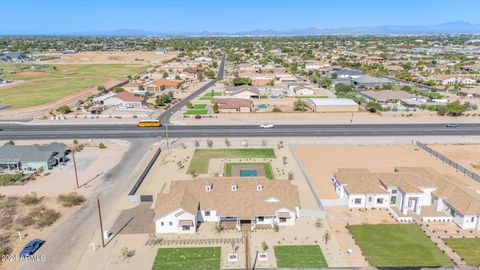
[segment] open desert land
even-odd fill
[[[173,52],[165,54],[158,54],[154,52],[148,51],[117,52],[96,51],[94,52],[81,52],[72,54],[50,53],[40,53],[36,54],[49,57],[58,57],[54,59],[43,61],[41,63],[50,64],[131,64],[138,65],[161,64],[171,60],[177,56],[177,53]]]
[[[118,164],[130,146],[129,141],[119,140],[101,140],[97,141],[79,140],[77,145],[73,145],[73,141],[58,141],[72,148],[76,147],[79,151],[75,154],[78,176],[79,188],[76,188],[75,173],[71,158],[66,164],[57,166],[50,170],[46,170],[28,182],[16,185],[0,186],[0,211],[3,215],[0,230],[0,237],[2,237],[2,248],[10,248],[12,254],[18,254],[27,241],[35,238],[44,239],[49,235],[56,226],[64,222],[70,215],[76,211],[85,200],[89,198],[97,187],[108,178],[108,171]],[[73,191],[78,200],[83,199],[72,205],[65,206],[58,195],[71,195]],[[15,145],[48,144],[52,141],[17,141]],[[0,269],[14,269],[17,265],[14,261],[2,263]],[[97,146],[102,143],[107,147],[102,149]],[[18,238],[18,232],[21,232],[22,240]],[[82,148],[78,148],[81,144]]]
[[[428,146],[443,155],[464,167],[480,175],[480,145],[476,144],[467,144],[463,145],[459,144],[429,144]]]
[[[0,89],[0,100],[1,104],[8,107],[7,111],[10,110],[26,108],[40,105],[44,105],[64,98],[90,90],[96,91],[96,86],[101,85],[116,83],[126,80],[127,76],[133,74],[143,71],[146,67],[139,65],[128,65],[120,64],[110,65],[92,64],[84,65],[80,64],[64,65],[47,65],[43,66],[38,70],[30,70],[30,65],[20,64],[0,64],[0,67],[7,78],[24,81],[21,83],[11,87]]]

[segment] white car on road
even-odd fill
[[[260,127],[263,128],[274,128],[274,125],[272,124],[261,124]]]

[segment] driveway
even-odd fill
[[[137,234],[154,233],[155,229],[153,220],[154,218],[154,210],[150,209],[152,202],[142,202],[137,206],[133,208],[127,209],[122,211],[116,220],[112,227],[110,231],[113,235],[120,234]]]

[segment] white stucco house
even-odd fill
[[[276,225],[281,226],[294,226],[300,210],[300,202],[297,188],[288,181],[279,180],[275,181],[264,179],[251,179],[243,178],[219,178],[176,181],[171,182],[170,191],[166,193],[159,193],[156,197],[154,222],[156,233],[195,233],[198,224],[205,222],[219,222],[222,227],[241,230],[250,230],[261,227],[272,228]]]
[[[421,220],[427,222],[439,222],[454,221],[461,229],[469,229],[480,230],[480,194],[473,190],[451,175],[441,174],[431,168],[415,167],[397,167],[393,173],[373,173],[366,169],[339,169],[334,175],[332,182],[339,197],[348,208],[386,208],[397,221],[404,222],[411,222],[415,220]]]

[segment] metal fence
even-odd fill
[[[433,156],[441,161],[447,165],[455,169],[459,172],[475,180],[480,182],[480,175],[477,174],[459,164],[436,151],[431,148],[427,145],[417,141],[416,144],[417,146],[425,151],[429,154]]]

